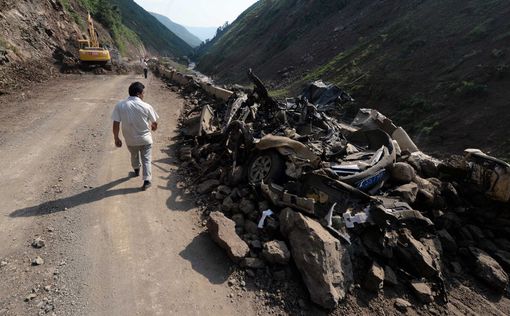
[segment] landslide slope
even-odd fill
[[[279,0],[261,0],[244,12],[239,18],[198,52],[198,69],[222,82],[246,82],[245,69],[251,66],[274,90],[275,95],[282,96],[297,92],[305,82],[320,78],[342,86],[354,95],[360,106],[379,109],[408,130],[423,149],[457,153],[467,147],[476,147],[510,158],[510,140],[507,136],[510,116],[510,70],[510,7],[506,0],[469,0],[465,1],[415,0],[382,1],[374,0]]]

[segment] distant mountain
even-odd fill
[[[132,30],[140,39],[148,50],[155,54],[164,55],[171,57],[180,57],[188,55],[192,52],[192,47],[162,24],[156,18],[146,11],[132,0],[111,0],[111,4],[115,6],[119,11],[122,19],[122,23]]]
[[[188,26],[184,26],[186,27],[188,31],[195,35],[203,41],[208,40],[206,39],[211,39],[215,36],[217,29],[217,27],[204,27]]]
[[[196,47],[200,45],[202,41],[198,37],[191,33],[183,26],[174,22],[166,16],[158,14],[153,12],[149,12],[171,31],[191,46]]]

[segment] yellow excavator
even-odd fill
[[[85,67],[92,66],[104,66],[111,65],[111,59],[109,50],[103,47],[100,47],[97,33],[95,30],[93,22],[89,12],[88,17],[88,25],[87,32],[88,30],[89,39],[82,39],[78,40],[79,46],[79,56],[80,64]]]

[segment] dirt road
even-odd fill
[[[240,297],[232,294],[226,283],[231,272],[229,260],[204,234],[192,202],[181,195],[176,186],[177,180],[171,147],[181,104],[180,99],[155,78],[143,79],[134,75],[122,76],[69,76],[39,87],[0,106],[0,159],[1,163],[0,192],[0,279],[0,315],[31,315],[41,313],[62,315],[214,315],[255,314],[250,292]],[[111,132],[110,113],[115,103],[126,96],[129,83],[141,80],[146,86],[146,101],[154,105],[161,117],[160,129],[155,133],[153,153],[153,187],[145,192],[140,192],[141,178],[128,178],[130,167],[127,148],[114,148]],[[32,240],[40,235],[46,242],[46,247],[37,250],[31,246]],[[45,262],[37,267],[30,262],[39,255]]]

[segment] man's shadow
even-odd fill
[[[81,205],[92,203],[112,196],[123,195],[140,192],[140,188],[129,188],[109,190],[124,182],[128,181],[131,177],[128,176],[97,187],[72,196],[46,202],[35,206],[19,209],[12,212],[9,216],[12,217],[27,217],[44,215],[62,211],[66,208],[72,208]]]

